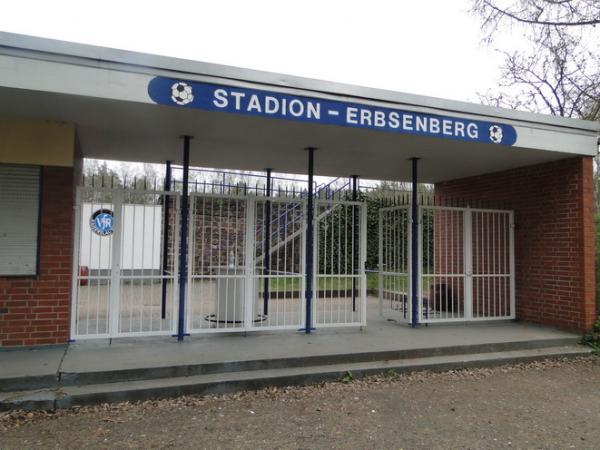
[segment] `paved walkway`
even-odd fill
[[[87,372],[147,368],[194,364],[299,357],[322,355],[438,348],[467,345],[524,342],[553,339],[575,338],[573,334],[525,323],[510,322],[460,325],[434,325],[413,329],[406,325],[373,318],[366,329],[321,329],[310,335],[289,331],[240,334],[192,336],[180,343],[169,337],[115,340],[111,343],[104,341],[80,341],[67,347],[32,350],[0,351],[0,379],[33,376],[51,376],[61,372]]]

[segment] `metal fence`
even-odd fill
[[[315,223],[315,264],[316,268],[315,289],[316,294],[313,323],[317,327],[366,325],[366,280],[365,273],[366,249],[366,205],[359,202],[317,200],[316,204]]]
[[[192,192],[189,197],[188,266],[185,296],[185,332],[190,333],[233,332],[255,330],[298,329],[305,325],[306,201],[303,197],[259,197],[252,195],[210,194]],[[77,190],[75,240],[75,261],[73,271],[73,304],[72,335],[74,339],[175,334],[178,316],[180,236],[180,194],[176,192],[83,187]],[[315,264],[315,296],[312,321],[319,326],[361,326],[366,324],[366,297],[364,267],[366,241],[365,232],[365,209],[362,203],[329,199],[316,201],[315,224],[319,238],[314,243],[315,260],[324,264]]]
[[[177,315],[176,302],[177,289],[176,276],[178,272],[176,253],[178,248],[178,196],[172,192],[156,191],[132,191],[117,189],[79,188],[77,192],[75,224],[72,311],[71,326],[73,338],[123,337],[168,334],[173,334]]]
[[[420,323],[513,319],[515,314],[514,255],[514,223],[512,211],[426,205],[418,207],[419,252],[416,256],[419,270],[418,303],[418,317]],[[412,308],[411,261],[410,238],[410,209],[404,206],[381,209],[379,223],[379,298],[381,315],[401,321],[410,321]]]
[[[185,299],[185,332],[190,333],[234,332],[257,330],[298,329],[306,325],[306,230],[307,202],[303,195],[266,197],[247,194],[192,192],[189,196],[188,251]],[[94,186],[77,189],[74,247],[72,335],[73,339],[159,335],[170,335],[176,332],[179,313],[180,192],[100,187]],[[383,207],[379,211],[379,270],[378,279],[379,309],[382,316],[409,322],[412,312],[411,258],[415,257],[419,268],[417,314],[420,323],[506,319],[515,317],[513,212],[504,210],[432,205],[418,206],[418,255],[411,254],[411,211],[408,205]],[[312,323],[318,328],[367,325],[367,283],[365,272],[367,249],[367,203],[347,201],[339,193],[314,200],[313,281]]]
[[[380,266],[378,282],[379,308],[380,315],[402,321],[410,320],[412,308],[410,298],[411,291],[410,264],[411,257],[410,210],[408,206],[380,208],[379,213],[379,256]]]

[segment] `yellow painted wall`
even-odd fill
[[[0,117],[0,163],[8,163],[50,166],[61,166],[72,167],[74,163],[75,143],[75,126],[70,123],[51,121],[42,121],[6,118]]]

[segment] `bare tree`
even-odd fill
[[[501,34],[521,32],[530,44],[525,49],[501,50],[504,56],[499,89],[480,95],[482,101],[496,106],[550,113],[554,115],[600,121],[600,26],[600,0],[473,0],[472,11],[481,18],[485,43],[492,44]],[[596,208],[600,212],[600,160],[595,160]]]
[[[539,33],[543,36],[544,28],[551,27],[564,27],[571,28],[600,25],[600,2],[596,0],[474,0],[473,11],[483,18],[483,28],[490,33],[489,38],[504,25],[516,22],[534,26],[534,32]]]
[[[524,51],[504,52],[504,61],[501,70],[500,90],[490,91],[480,96],[482,101],[495,106],[539,112],[546,112],[558,116],[582,118],[590,120],[600,120],[600,62],[597,55],[582,46],[570,35],[565,34],[556,39],[538,43],[534,51]]]
[[[483,102],[498,106],[548,113],[561,116],[585,118],[591,120],[600,120],[600,59],[598,49],[600,38],[596,25],[600,23],[600,2],[596,0],[474,0],[472,10],[481,17],[486,43],[492,43],[495,37],[504,32],[513,32],[516,25],[524,34],[530,44],[526,50],[510,51],[503,50],[504,60],[499,92],[486,92],[480,96]]]

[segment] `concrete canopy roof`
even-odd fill
[[[191,164],[206,167],[255,170],[271,167],[280,172],[306,173],[306,155],[303,149],[308,146],[319,147],[314,160],[317,175],[346,176],[354,174],[373,179],[410,180],[410,157],[420,157],[420,181],[434,182],[492,172],[580,155],[596,155],[598,123],[495,108],[479,105],[236,68],[0,32],[0,115],[68,121],[76,124],[83,155],[92,158],[161,163],[167,160],[181,162],[181,134],[192,134]],[[391,108],[418,114],[436,115],[457,119],[500,123],[515,128],[517,137],[513,146],[507,146],[377,130],[272,118],[157,104],[148,93],[148,84],[156,77],[255,90],[327,101],[357,104],[372,108]]]

